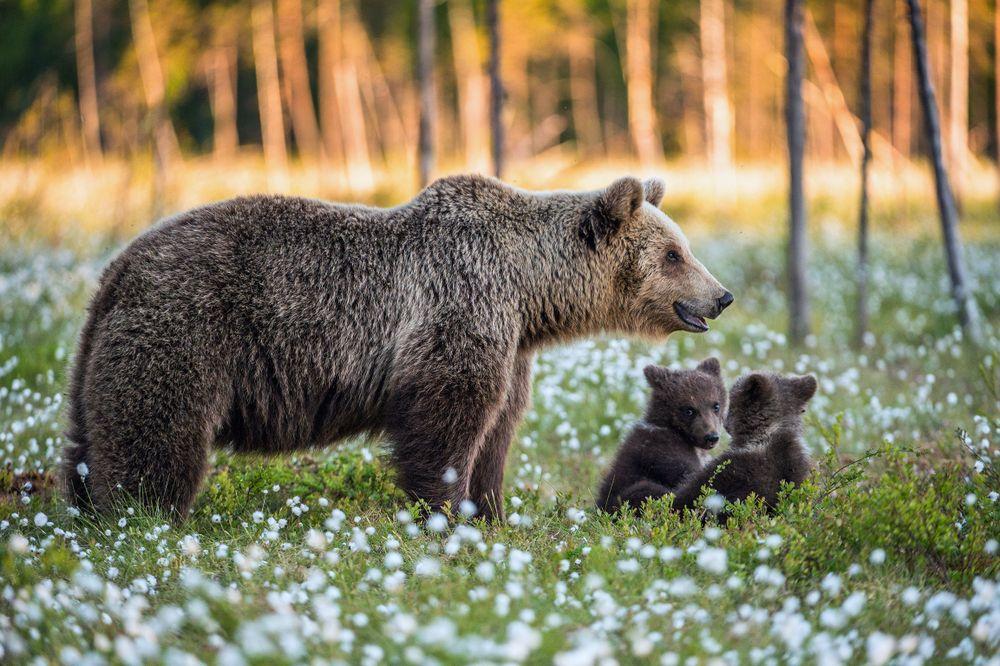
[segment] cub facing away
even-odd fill
[[[664,367],[649,365],[644,370],[651,392],[644,419],[634,427],[619,449],[599,488],[597,502],[598,508],[611,512],[617,511],[626,501],[637,510],[646,498],[662,496],[676,489],[685,479],[704,466],[709,451],[718,443],[726,412],[727,394],[717,358],[709,358],[700,363],[695,370],[672,371]]]
[[[762,498],[769,508],[775,508],[782,481],[799,485],[812,470],[812,462],[801,441],[802,417],[808,402],[818,389],[815,376],[783,376],[774,374],[754,373],[740,378],[734,383],[729,396],[730,408],[724,424],[732,439],[729,450],[687,478],[676,491],[673,506],[677,510],[693,507],[704,486],[710,486],[729,501],[745,500],[751,492]]]

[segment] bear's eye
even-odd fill
[[[719,413],[721,407],[719,403],[714,403],[712,408],[715,413]]]
[[[691,417],[695,414],[695,410],[693,408],[689,407],[685,407],[682,411],[685,416],[687,417]]]
[[[674,250],[667,251],[667,260],[673,262],[677,262],[681,261],[680,255]]]

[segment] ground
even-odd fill
[[[862,350],[852,347],[854,253],[847,213],[820,211],[810,264],[815,333],[800,350],[787,345],[781,271],[784,247],[773,233],[737,233],[727,219],[708,219],[690,232],[695,252],[738,299],[705,336],[679,334],[663,344],[607,338],[547,350],[535,361],[534,400],[508,461],[505,525],[487,525],[435,514],[426,519],[396,489],[379,442],[362,441],[288,457],[261,459],[218,453],[192,517],[181,526],[129,509],[100,522],[73,516],[51,487],[63,440],[63,382],[88,296],[111,249],[107,242],[78,243],[21,234],[0,248],[0,662],[156,662],[237,664],[312,661],[443,663],[487,662],[628,663],[748,662],[995,663],[1000,646],[1000,491],[997,345],[1000,334],[1000,243],[987,223],[966,228],[968,262],[984,324],[984,342],[972,346],[955,325],[942,252],[931,216],[905,229],[884,227],[875,238],[871,331]],[[807,444],[821,464],[814,480],[788,494],[774,517],[753,506],[739,507],[729,525],[672,515],[663,501],[640,517],[609,518],[591,508],[598,477],[646,399],[642,368],[651,361],[690,367],[708,355],[719,355],[728,379],[752,369],[815,373],[821,385],[807,415]],[[781,227],[781,215],[757,218],[747,228]],[[676,217],[700,212],[683,204]]]

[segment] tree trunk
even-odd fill
[[[92,0],[75,0],[75,45],[79,95],[79,104],[86,160],[99,162],[102,157],[101,137],[94,54],[93,23],[93,13]]]
[[[806,213],[803,186],[803,161],[805,142],[805,116],[802,89],[804,74],[803,35],[803,11],[802,0],[785,0],[785,49],[787,62],[785,111],[789,160],[789,188],[790,222],[787,263],[789,292],[790,338],[794,344],[800,344],[810,332],[810,316],[805,266],[807,256]]]
[[[909,158],[912,145],[912,76],[913,68],[907,29],[905,0],[894,0],[900,11],[894,18],[893,77],[892,145],[904,158]]]
[[[156,156],[158,168],[166,169],[171,163],[180,157],[180,150],[176,135],[166,107],[164,78],[158,54],[152,25],[146,0],[130,0],[130,17],[142,84],[153,131]]]
[[[252,39],[257,81],[259,109],[265,160],[269,171],[277,173],[283,172],[287,166],[287,153],[275,41],[273,9],[270,0],[253,0],[252,11]]]
[[[418,81],[420,104],[420,119],[418,143],[418,156],[419,184],[421,188],[428,184],[434,168],[435,150],[435,136],[436,106],[434,76],[435,33],[434,16],[434,0],[418,0]]]
[[[626,77],[629,129],[640,163],[646,167],[663,161],[662,147],[658,133],[653,96],[653,78],[652,37],[654,22],[654,7],[651,0],[628,0],[626,26]]]
[[[874,0],[866,0],[861,61],[859,93],[862,127],[861,136],[863,151],[861,166],[860,201],[858,233],[857,296],[856,344],[858,348],[864,347],[869,318],[868,311],[868,290],[869,274],[868,243],[869,211],[868,199],[869,193],[869,166],[871,159],[870,137],[872,124],[871,97],[871,56]]]
[[[968,167],[968,88],[969,66],[968,21],[968,0],[950,0],[950,49],[949,126],[949,166],[957,200],[961,201],[965,186]]]
[[[702,54],[702,72],[706,126],[706,143],[709,163],[714,170],[729,167],[732,161],[732,135],[733,115],[729,97],[726,66],[726,48],[725,7],[724,0],[700,0],[700,34]]]
[[[219,45],[211,49],[208,55],[209,83],[209,99],[213,116],[213,154],[216,160],[224,162],[234,157],[238,147],[238,141],[235,72],[236,68],[237,50],[234,45]]]
[[[341,57],[341,23],[340,4],[338,0],[318,0],[317,8],[318,26],[319,56],[318,89],[321,130],[326,157],[339,167],[343,169],[344,147],[344,133],[337,101],[337,74]]]
[[[470,0],[450,0],[447,5],[457,86],[456,96],[465,153],[466,169],[474,171],[485,171],[489,149],[489,103],[488,80],[483,68],[483,59],[480,52]]]
[[[278,0],[278,27],[281,73],[287,84],[287,99],[295,140],[299,155],[309,160],[314,160],[322,156],[322,146],[314,108],[305,49],[301,0]]]
[[[959,320],[969,338],[976,342],[980,339],[978,314],[975,302],[968,292],[962,245],[958,231],[958,217],[942,154],[941,134],[934,89],[931,78],[924,27],[918,0],[908,0],[913,51],[915,58],[920,97],[928,142],[930,146],[935,175],[936,193],[951,284]]]
[[[600,118],[596,86],[596,68],[594,52],[595,41],[591,26],[586,16],[581,16],[574,23],[573,29],[566,35],[569,65],[569,85],[574,133],[578,156],[584,157],[603,153]]]
[[[996,126],[995,131],[996,159],[998,174],[1000,174],[1000,7],[996,7],[994,13],[994,77],[995,99],[995,120]]]
[[[500,68],[501,38],[500,29],[499,0],[487,0],[486,7],[486,18],[489,35],[490,120],[491,134],[491,148],[494,177],[502,178],[504,163],[505,150],[504,129],[502,115],[505,92],[501,79]]]

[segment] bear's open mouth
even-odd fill
[[[680,320],[689,327],[692,332],[704,332],[710,330],[706,322],[704,317],[698,316],[693,313],[684,305],[679,301],[674,303],[674,310]]]

